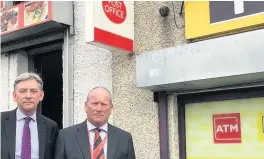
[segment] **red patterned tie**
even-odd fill
[[[95,130],[94,128],[95,136],[94,140],[93,155],[93,159],[103,159],[105,158],[104,155],[105,157],[104,152],[103,145],[102,145],[103,143],[99,133],[100,133],[101,129],[97,128]]]
[[[30,132],[29,123],[31,119],[30,117],[26,117],[25,120],[25,122],[23,130],[22,144],[21,153],[21,159],[31,159],[31,136]]]

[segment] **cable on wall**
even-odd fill
[[[174,21],[177,28],[182,28],[186,25],[180,26],[177,24],[176,14],[178,13],[175,12],[174,5],[173,1],[171,1],[173,12]],[[184,1],[182,1],[181,9],[179,15],[182,16],[183,14],[183,9]]]

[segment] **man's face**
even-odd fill
[[[113,108],[110,102],[110,97],[109,92],[102,88],[96,88],[90,93],[89,100],[85,102],[85,112],[87,113],[87,117],[88,121],[92,123],[94,126],[99,127],[107,123]]]
[[[13,97],[14,99],[17,103],[20,109],[25,112],[32,112],[36,111],[38,105],[41,100],[42,102],[42,100],[44,96],[44,92],[39,88],[39,85],[37,81],[33,79],[28,80],[22,81],[17,84],[15,89],[13,93]]]

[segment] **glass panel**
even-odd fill
[[[185,108],[186,130],[186,158],[189,159],[263,159],[264,157],[263,149],[264,141],[264,133],[263,131],[264,127],[263,123],[264,111],[264,97],[259,98],[239,99],[230,100],[187,104]]]

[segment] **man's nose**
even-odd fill
[[[99,103],[96,108],[97,111],[101,111],[102,109],[102,105]]]
[[[26,98],[31,98],[31,93],[28,91],[26,94]]]

